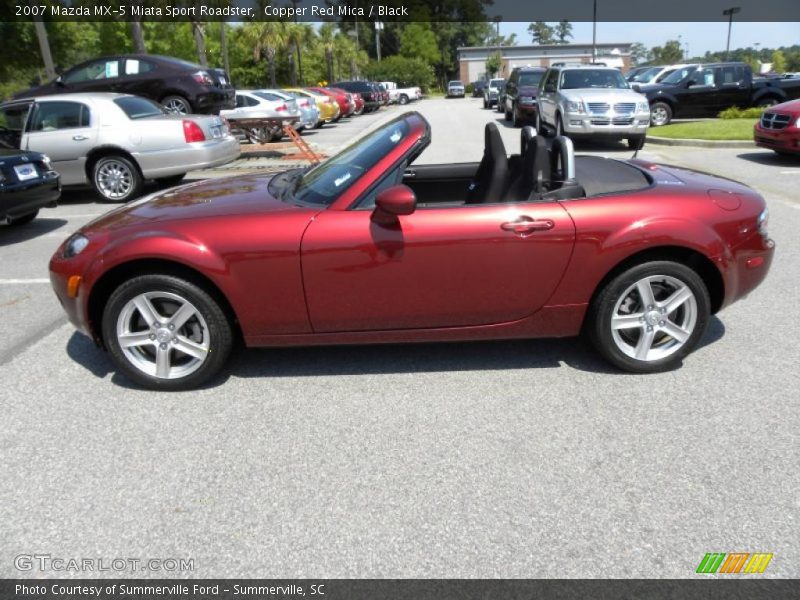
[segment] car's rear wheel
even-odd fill
[[[778,104],[778,99],[771,97],[767,98],[764,98],[759,101],[756,106],[762,108],[766,108],[774,106]]]
[[[409,103],[409,99],[407,95],[403,94],[401,94],[398,100],[399,104],[401,105],[405,105]]]
[[[671,106],[664,102],[656,102],[651,107],[650,118],[651,125],[655,127],[666,125],[671,121],[673,114]]]
[[[35,219],[38,214],[39,210],[38,209],[34,211],[21,216],[12,218],[8,220],[8,224],[14,226],[19,226],[27,224],[31,222]]]
[[[185,115],[193,113],[191,105],[186,98],[178,95],[171,95],[162,99],[161,103],[169,113]]]
[[[160,390],[183,390],[195,388],[216,374],[226,361],[233,344],[233,329],[220,304],[206,291],[193,283],[177,277],[165,275],[142,275],[126,281],[113,292],[104,309],[102,328],[104,342],[118,368],[131,380],[144,387]]]
[[[107,202],[126,202],[138,196],[143,188],[143,178],[137,166],[128,158],[118,155],[100,157],[92,166],[92,182],[95,189]]]
[[[587,331],[594,345],[605,358],[620,369],[638,373],[657,372],[674,368],[697,346],[706,329],[710,313],[709,293],[703,281],[695,271],[685,265],[668,261],[653,261],[634,266],[613,278],[600,291],[591,305]]]

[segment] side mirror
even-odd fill
[[[641,91],[640,85],[638,83],[634,83],[631,87],[632,90],[640,93]]]
[[[60,86],[64,86],[65,85],[62,78],[62,75],[58,75],[54,81],[56,85]]]
[[[396,222],[398,216],[409,215],[415,211],[416,207],[416,197],[412,189],[403,184],[399,184],[384,190],[377,195],[375,202],[375,208],[372,214],[372,220],[381,224],[390,224]]]

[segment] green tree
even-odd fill
[[[336,27],[333,23],[325,23],[319,28],[318,35],[318,44],[324,55],[326,74],[325,80],[331,83],[334,79],[334,54],[337,42],[336,37],[337,36]]]
[[[552,44],[555,41],[553,28],[544,22],[535,22],[530,24],[527,31],[531,34],[533,43],[540,45]]]
[[[637,66],[648,62],[651,58],[651,53],[642,43],[636,42],[630,46],[632,65]]]
[[[429,89],[434,79],[434,72],[432,66],[418,58],[410,58],[394,55],[379,62],[375,61],[370,63],[365,70],[365,76],[376,81],[394,81],[401,85],[413,85],[418,86],[425,90]]]
[[[431,65],[437,64],[441,59],[441,53],[438,46],[436,36],[428,23],[409,23],[404,27],[399,36],[400,40],[399,54],[407,58],[419,58]]]
[[[273,21],[264,21],[262,22],[252,22],[245,25],[243,33],[242,40],[251,46],[254,60],[259,61],[263,56],[267,61],[267,75],[271,87],[277,86],[275,61],[278,51],[285,47],[287,38],[285,23]]]
[[[573,38],[572,29],[572,24],[566,20],[562,20],[555,26],[554,33],[557,39],[557,43],[562,44],[568,44],[568,38]]]
[[[778,50],[773,51],[771,57],[772,67],[771,71],[779,73],[784,73],[787,69],[786,58],[783,52],[779,48]]]
[[[683,61],[683,53],[679,40],[668,40],[663,47],[659,47],[659,46],[652,48],[652,62],[665,65],[679,63]]]
[[[502,62],[502,56],[499,51],[495,51],[488,56],[485,65],[486,75],[490,78],[494,77],[500,69]]]

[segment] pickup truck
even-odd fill
[[[666,77],[659,83],[632,87],[646,96],[650,105],[652,126],[666,125],[674,118],[714,117],[721,111],[733,106],[743,107],[767,107],[800,97],[800,81],[788,79],[755,79],[748,64],[736,62],[684,65]]]
[[[385,87],[389,94],[390,103],[397,103],[403,105],[407,104],[411,101],[418,100],[421,98],[421,89],[418,87],[400,87],[394,82],[379,82]]]

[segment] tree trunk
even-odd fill
[[[199,64],[204,67],[208,67],[204,35],[204,28],[202,22],[192,21],[191,23],[193,31],[198,60]]]
[[[53,80],[56,76],[56,72],[52,56],[47,32],[44,23],[39,19],[35,19],[34,22],[35,29],[41,53],[45,68],[46,75],[48,80]]]
[[[351,79],[355,79],[356,77],[356,68],[355,59],[351,59],[350,62],[350,75]]]
[[[220,43],[223,61],[223,66],[225,70],[229,79],[231,77],[230,73],[229,56],[228,50],[226,28],[226,24],[223,20],[220,24]]]
[[[289,66],[291,86],[296,88],[297,84],[297,75],[295,67],[294,52],[290,51],[288,55]]]
[[[270,87],[274,88],[277,87],[276,81],[275,60],[275,49],[269,49],[267,53],[268,64],[270,83]]]
[[[325,53],[326,55],[327,77],[327,82],[333,82],[333,60],[332,53],[330,49],[326,49]]]
[[[131,36],[133,44],[133,51],[137,54],[146,54],[147,52],[144,41],[142,25],[140,20],[134,20],[129,23]]]

